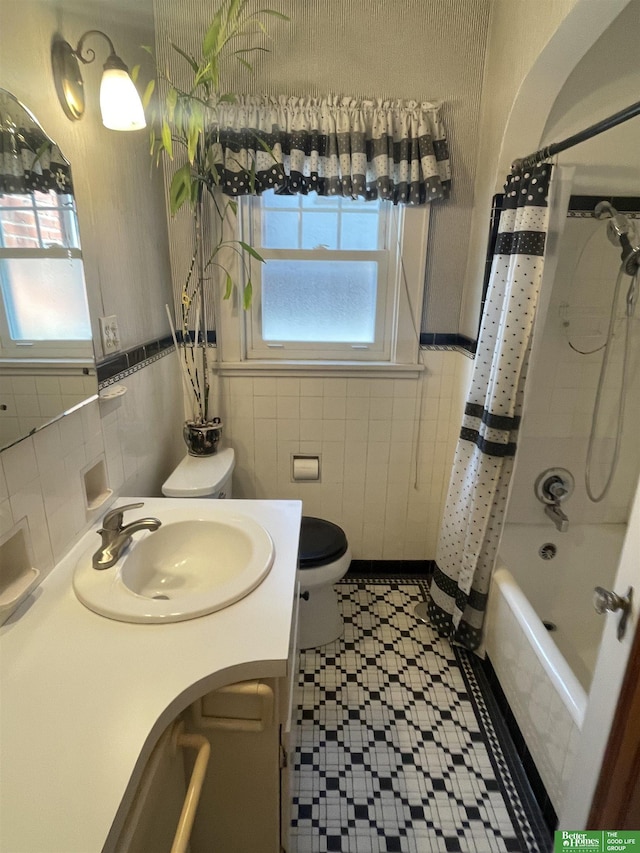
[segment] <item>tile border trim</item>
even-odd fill
[[[111,357],[97,362],[96,367],[99,390],[114,384],[135,372],[142,369],[167,355],[175,349],[171,336],[162,337],[134,347]]]

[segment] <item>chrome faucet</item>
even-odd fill
[[[569,520],[565,513],[564,513],[561,508],[558,502],[545,506],[545,513],[554,523],[559,532],[566,532],[568,528]]]
[[[151,517],[139,519],[123,526],[123,517],[126,510],[142,508],[145,504],[141,502],[116,508],[106,513],[103,519],[102,528],[96,532],[102,536],[102,544],[93,556],[92,565],[94,569],[101,570],[112,567],[118,560],[122,553],[129,544],[133,533],[143,530],[156,531],[161,524],[160,520]]]

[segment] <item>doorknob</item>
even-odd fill
[[[595,610],[599,614],[621,611],[621,614],[617,630],[617,637],[620,642],[623,638],[626,630],[627,621],[632,607],[633,587],[629,587],[626,596],[622,597],[614,592],[598,586],[594,589],[593,602]]]

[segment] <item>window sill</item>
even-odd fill
[[[425,368],[423,364],[394,364],[386,362],[324,361],[271,361],[252,360],[239,362],[221,362],[214,365],[214,368],[221,377],[242,374],[256,376],[288,374],[294,376],[307,376],[311,374],[316,376],[384,378],[418,378]]]
[[[75,374],[84,374],[87,370],[95,375],[95,362],[92,358],[36,357],[20,358],[0,357],[0,368],[4,371],[15,371],[54,370],[58,372],[67,372]]]

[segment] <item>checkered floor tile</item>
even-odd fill
[[[344,636],[333,644],[301,653],[296,757],[293,775],[294,801],[290,853],[392,853],[446,853],[451,850],[466,853],[546,853],[550,843],[534,805],[518,788],[498,741],[471,666],[464,656],[413,616],[414,605],[425,598],[426,590],[422,582],[342,582],[338,587],[345,624]]]

